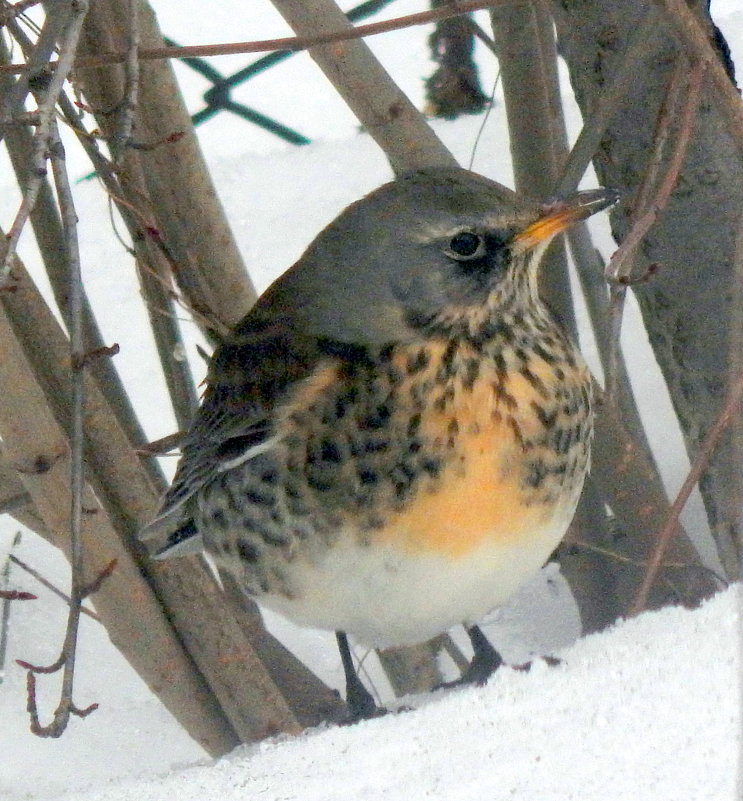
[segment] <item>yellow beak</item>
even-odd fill
[[[596,213],[612,205],[618,200],[619,196],[615,190],[607,189],[581,191],[569,198],[545,205],[543,215],[514,236],[512,242],[527,251],[540,244],[548,241],[557,234],[565,230],[577,222],[586,219]]]

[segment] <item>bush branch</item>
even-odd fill
[[[33,152],[27,185],[17,215],[7,236],[8,246],[0,270],[0,289],[12,284],[11,270],[20,236],[36,200],[43,179],[46,174],[46,162],[57,99],[61,92],[64,82],[72,67],[82,27],[87,9],[87,0],[72,0],[66,10],[59,5],[50,7],[49,17],[54,18],[69,14],[69,20],[63,35],[60,39],[59,56],[54,70],[43,93],[39,95],[38,105],[39,123],[36,128],[33,140]],[[14,110],[22,100],[17,97],[18,92],[10,92],[9,96],[10,110]],[[34,52],[34,57],[39,49],[38,45]]]
[[[686,58],[679,56],[660,115],[656,131],[654,152],[638,194],[633,215],[633,224],[607,266],[605,276],[610,286],[609,315],[611,336],[606,378],[606,394],[611,402],[617,402],[617,382],[621,327],[627,286],[634,282],[631,275],[634,253],[666,205],[677,182],[692,133],[706,66],[704,62],[694,62],[689,71]],[[662,177],[658,177],[673,125],[678,115],[679,124],[673,149]]]
[[[726,400],[715,422],[705,438],[686,478],[672,506],[666,522],[657,535],[655,547],[648,561],[647,570],[630,610],[630,615],[636,615],[645,608],[649,592],[661,566],[663,558],[676,530],[680,515],[694,487],[707,467],[713,452],[726,428],[730,425],[743,397],[743,374],[742,372],[732,384],[727,394]]]

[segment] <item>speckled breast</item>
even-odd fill
[[[489,540],[515,544],[554,522],[559,540],[573,511],[589,463],[592,424],[590,376],[580,356],[563,336],[553,335],[534,349],[518,345],[518,341],[477,343],[464,340],[430,340],[420,344],[386,348],[373,359],[346,361],[330,359],[297,387],[276,418],[276,446],[224,474],[200,494],[198,523],[210,551],[238,573],[250,593],[290,592],[286,568],[296,559],[315,561],[341,537],[355,537],[360,544],[384,543],[410,553],[435,552],[459,559]]]

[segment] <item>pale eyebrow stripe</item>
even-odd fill
[[[521,222],[525,225],[534,220],[534,216],[526,213],[516,218],[506,216],[501,213],[496,214],[483,214],[471,220],[463,219],[459,225],[452,225],[448,223],[432,223],[422,224],[412,232],[411,239],[422,244],[450,237],[464,230],[470,230],[476,233],[480,233],[486,230],[510,227]]]

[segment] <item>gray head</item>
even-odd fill
[[[299,261],[266,292],[247,319],[286,317],[297,329],[322,337],[362,344],[383,344],[415,338],[422,328],[432,331],[477,325],[477,321],[498,313],[498,307],[521,307],[528,312],[537,304],[537,269],[545,247],[556,233],[613,203],[615,194],[601,190],[580,193],[566,200],[547,204],[517,198],[513,192],[477,174],[458,168],[439,168],[411,173],[383,186],[345,209],[312,243]]]

